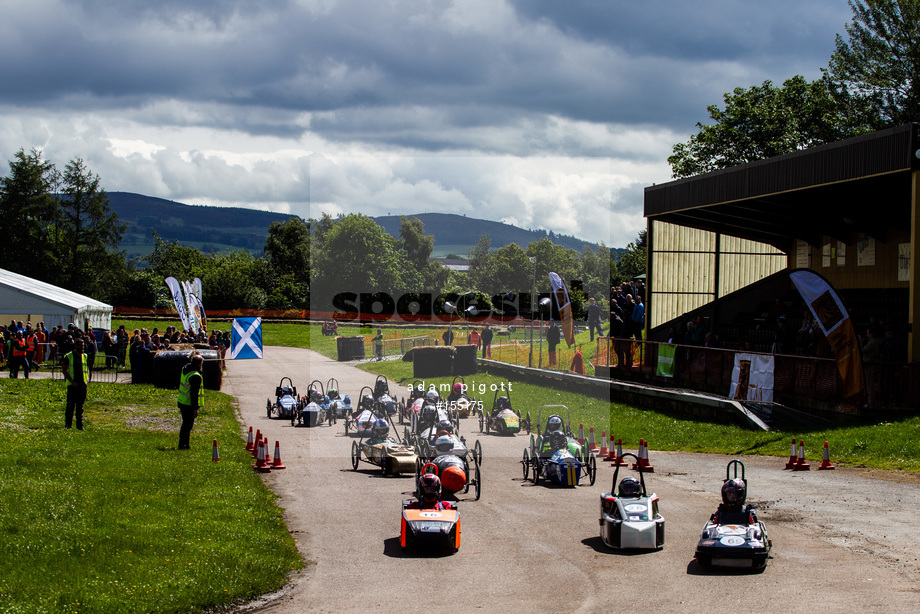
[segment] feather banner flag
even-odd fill
[[[201,299],[197,294],[193,293],[190,297],[192,305],[192,311],[201,329],[202,330],[207,331],[207,317]]]
[[[790,273],[790,277],[833,349],[839,372],[844,384],[845,394],[849,396],[860,393],[864,387],[863,370],[860,349],[854,327],[847,311],[832,285],[822,276],[808,269],[796,269]]]
[[[186,308],[186,302],[179,282],[172,276],[165,278],[165,282],[169,289],[184,330],[191,330],[191,326]]]
[[[201,326],[194,309],[194,304],[193,299],[194,295],[191,282],[186,280],[181,284],[184,291],[189,323],[190,325],[190,330],[196,334],[200,332]]]
[[[232,325],[232,337],[230,353],[230,359],[263,359],[261,317],[247,317],[245,318],[234,318]]]
[[[563,334],[568,347],[572,347],[574,343],[574,326],[571,302],[565,284],[559,275],[554,272],[550,272],[549,277],[556,305],[562,321]]]

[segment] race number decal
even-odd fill
[[[439,512],[433,511],[424,511],[419,513],[420,518],[421,517],[428,518],[439,518],[443,515]]]
[[[744,545],[745,541],[744,537],[734,536],[725,536],[720,539],[720,543],[726,546],[740,546]]]
[[[643,512],[647,510],[647,506],[640,504],[630,504],[624,506],[625,511],[634,513],[639,512]]]

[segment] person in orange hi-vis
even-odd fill
[[[571,363],[570,370],[578,374],[585,375],[584,364],[583,358],[582,351],[579,346],[573,358]]]

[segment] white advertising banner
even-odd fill
[[[729,395],[733,399],[769,403],[773,402],[774,378],[774,356],[768,355],[741,353],[736,353]]]

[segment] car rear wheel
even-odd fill
[[[485,424],[485,420],[483,414],[480,414],[479,420],[479,424],[480,432],[484,431]]]
[[[358,443],[357,441],[353,441],[352,450],[352,462],[353,470],[357,470],[359,462],[359,457],[360,453]]]
[[[474,462],[475,486],[475,499],[476,501],[480,500],[481,492],[481,471],[479,462]]]
[[[474,446],[474,452],[477,462],[480,466],[482,463],[482,459],[483,455],[482,448],[480,441],[477,439]]]
[[[535,485],[539,484],[541,477],[540,475],[542,468],[540,460],[535,454],[532,458],[534,462],[533,473],[533,482]]]
[[[522,464],[523,480],[528,480],[530,468],[530,459],[529,454],[527,449],[524,449],[523,453]]]
[[[588,465],[588,469],[590,485],[593,486],[595,482],[597,473],[597,467],[596,458],[592,455],[590,455]]]

